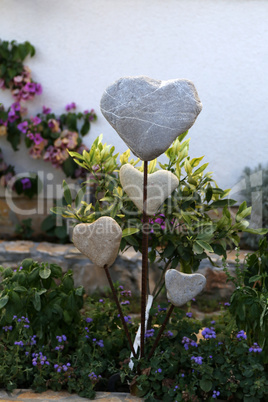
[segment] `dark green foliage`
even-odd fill
[[[268,344],[267,340],[268,326],[268,249],[267,240],[264,238],[259,241],[259,248],[257,252],[248,255],[245,261],[244,267],[240,267],[240,273],[238,277],[238,282],[235,283],[237,287],[230,299],[231,304],[230,308],[230,312],[235,319],[238,329],[242,329],[246,332],[250,342],[257,342],[264,351],[265,359],[264,358],[266,365],[268,362]]]

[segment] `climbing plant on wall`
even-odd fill
[[[7,108],[0,104],[0,137],[5,137],[15,151],[19,149],[20,143],[24,141],[29,151],[29,156],[35,159],[41,159],[51,163],[53,167],[62,169],[67,177],[76,178],[85,176],[85,170],[77,167],[66,149],[81,153],[88,148],[82,143],[82,137],[89,133],[91,121],[95,121],[97,117],[93,109],[82,112],[77,112],[75,102],[66,105],[64,113],[57,115],[49,108],[44,105],[41,112],[31,117],[27,116],[27,110],[25,103],[34,99],[36,95],[42,95],[42,86],[32,79],[31,70],[23,64],[27,56],[33,57],[36,49],[27,41],[19,44],[15,41],[0,41],[0,88],[4,90],[9,89],[15,101]],[[6,187],[15,174],[14,167],[6,163],[0,153],[0,184]],[[23,193],[29,196],[33,196],[34,182],[33,178],[19,178],[19,184],[15,182],[11,188],[18,193]]]

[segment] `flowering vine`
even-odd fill
[[[34,82],[31,75],[31,71],[28,67],[23,65],[24,60],[29,54],[31,57],[36,53],[34,48],[28,41],[18,45],[15,41],[9,42],[0,40],[0,89],[10,89],[15,101],[11,106],[6,109],[0,103],[0,137],[6,136],[7,141],[9,141],[13,149],[17,151],[22,140],[25,142],[26,146],[29,150],[29,155],[34,159],[42,159],[47,162],[50,162],[54,168],[61,168],[67,177],[76,178],[85,176],[85,170],[77,166],[69,155],[68,149],[80,153],[88,149],[82,142],[82,137],[89,132],[91,122],[95,121],[97,117],[93,109],[82,112],[77,112],[75,102],[66,105],[64,113],[58,116],[54,114],[50,108],[43,106],[42,111],[35,116],[27,116],[27,109],[24,105],[26,101],[32,100],[37,95],[42,95],[42,88],[41,84]],[[7,186],[9,181],[15,174],[14,167],[6,164],[1,156],[0,182],[3,186]],[[12,189],[18,192],[27,194],[26,190],[33,189],[32,179],[26,182],[26,178],[22,178],[19,185],[12,186]]]

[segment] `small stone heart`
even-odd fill
[[[153,160],[167,150],[174,140],[181,134],[189,129],[194,123],[198,115],[202,109],[202,105],[199,98],[195,87],[191,81],[183,79],[177,79],[165,81],[157,80],[142,76],[137,77],[122,77],[107,88],[102,97],[100,105],[103,115],[135,155],[145,161]]]
[[[185,274],[178,271],[174,269],[171,269],[166,272],[165,279],[165,283],[167,291],[167,297],[171,302],[175,306],[182,306],[193,298],[203,290],[206,284],[206,278],[202,275],[197,273],[193,274]]]
[[[179,180],[174,174],[168,171],[161,170],[148,175],[147,184],[147,201],[145,204],[145,210],[148,215],[154,215],[165,200],[179,185]],[[122,187],[129,197],[141,212],[143,210],[143,173],[139,171],[129,164],[125,164],[120,168],[119,175]]]
[[[75,226],[73,233],[73,242],[79,251],[85,255],[95,264],[101,267],[107,266],[111,266],[117,257],[122,235],[122,230],[115,220],[106,216],[98,219],[93,223],[81,223]]]

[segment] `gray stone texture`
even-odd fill
[[[110,217],[104,216],[91,223],[83,223],[76,225],[73,231],[73,242],[75,246],[95,264],[100,267],[111,266],[115,260],[117,256],[122,236],[122,230],[115,220]]]
[[[71,244],[60,245],[45,242],[39,243],[28,241],[0,241],[0,266],[16,268],[24,258],[31,258],[36,261],[51,263],[55,263],[62,267],[64,273],[72,269],[75,286],[84,286],[86,293],[89,295],[96,291],[102,292],[109,285],[104,271],[94,264],[75,247]],[[133,294],[140,294],[141,274],[142,265],[141,254],[136,252],[132,249],[128,249],[127,251],[118,255],[114,263],[109,269],[113,282],[119,282],[126,289],[131,290]],[[226,284],[226,275],[221,266],[221,259],[216,255],[209,255],[215,264],[219,265],[221,268],[215,268],[208,259],[202,260],[201,265],[198,272],[203,274],[207,280],[204,294],[207,299],[224,299],[228,300],[235,288],[231,281]],[[158,262],[150,265],[149,274],[151,291],[161,275]],[[227,261],[231,275],[235,275],[235,265],[236,251],[228,252]],[[240,261],[242,265],[248,251],[243,249],[240,253]]]
[[[136,77],[125,77],[121,78],[108,87],[102,96],[100,105],[103,115],[136,156],[143,160],[153,160],[167,150],[174,140],[181,134],[189,129],[194,123],[198,115],[202,109],[202,105],[196,90],[192,82],[184,79],[177,79],[165,81],[157,80],[142,76]]]
[[[168,197],[179,185],[179,180],[174,174],[168,171],[160,170],[148,175],[147,184],[147,201],[145,207],[146,213],[149,215],[153,215],[157,212],[159,208]],[[129,197],[141,212],[143,210],[143,173],[136,169],[130,164],[126,164],[121,167],[119,174],[121,185]]]
[[[192,274],[185,274],[178,271],[174,269],[171,269],[166,272],[165,278],[165,282],[167,293],[167,297],[171,302],[175,306],[182,306],[200,293],[205,287],[206,283],[206,279],[203,275],[198,273]]]

